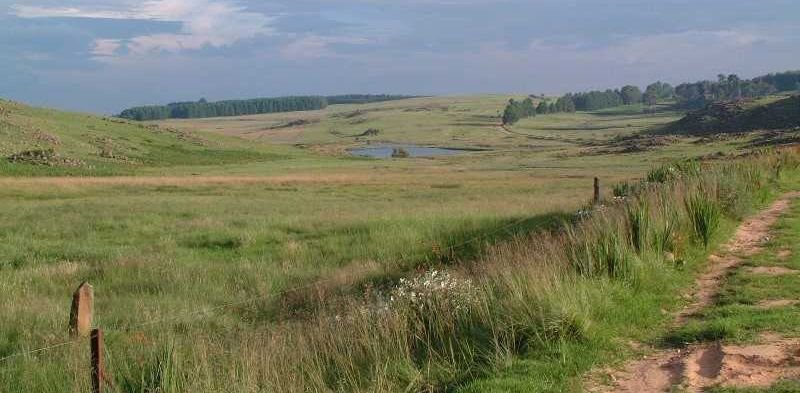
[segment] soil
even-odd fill
[[[587,392],[670,392],[679,387],[691,392],[699,392],[707,387],[716,385],[741,387],[748,386],[769,386],[781,378],[800,377],[800,339],[788,339],[772,334],[764,334],[756,344],[739,346],[716,343],[693,346],[681,349],[658,350],[643,359],[630,362],[620,370],[609,373],[612,386],[599,386],[588,382]],[[676,326],[684,324],[700,310],[712,304],[720,289],[720,285],[729,272],[740,265],[746,258],[761,251],[770,229],[789,207],[791,198],[800,197],[797,192],[786,195],[769,207],[740,225],[733,238],[722,247],[720,252],[710,257],[708,270],[697,279],[693,302],[676,315],[674,322]],[[773,300],[757,305],[761,307],[778,307],[796,304],[794,300]],[[776,268],[767,268],[771,273]]]
[[[756,267],[748,268],[748,272],[753,274],[771,276],[775,276],[788,275],[800,273],[800,271],[783,267],[775,266],[760,266]]]
[[[771,300],[765,300],[758,303],[758,308],[763,309],[767,309],[787,307],[796,305],[800,303],[800,300],[788,299],[773,299]]]

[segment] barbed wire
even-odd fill
[[[0,363],[17,357],[34,354],[35,353],[43,352],[73,344],[80,342],[81,341],[77,339],[67,341],[63,342],[32,350],[19,352],[0,358]]]

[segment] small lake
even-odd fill
[[[395,149],[401,149],[408,153],[408,157],[427,157],[450,156],[464,153],[474,150],[450,148],[429,147],[413,145],[381,145],[351,149],[347,151],[354,156],[376,158],[386,159],[391,158]]]

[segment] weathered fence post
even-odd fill
[[[103,385],[105,377],[105,371],[103,355],[104,351],[103,332],[101,329],[93,329],[91,332],[90,342],[91,352],[91,370],[92,392],[95,393],[103,393]]]
[[[74,293],[72,303],[70,315],[69,332],[72,337],[76,336],[85,337],[89,335],[92,327],[93,313],[93,287],[87,282],[83,282]]]
[[[593,200],[594,204],[599,204],[600,202],[600,183],[599,178],[595,177],[594,180],[594,193]]]

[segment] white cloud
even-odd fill
[[[132,12],[128,12],[120,10],[109,9],[105,10],[100,9],[90,10],[68,7],[48,7],[17,5],[11,5],[11,15],[17,16],[23,18],[53,18],[57,17],[68,18],[83,18],[106,19],[142,19],[140,16]]]
[[[347,44],[356,45],[367,44],[373,42],[368,39],[361,37],[352,37],[344,36],[336,37],[313,35],[313,34],[298,38],[281,48],[280,53],[283,58],[290,60],[301,60],[316,59],[324,57],[334,57],[338,55],[329,46],[339,44]]]
[[[109,56],[114,56],[116,53],[122,46],[121,40],[113,39],[98,39],[93,42],[93,47],[91,51],[92,55],[96,58],[108,57]]]
[[[677,58],[683,58],[701,56],[705,53],[709,54],[721,51],[737,51],[769,40],[768,36],[753,32],[728,30],[714,31],[706,31],[690,30],[682,32],[644,36],[625,40],[616,45],[603,49],[600,54],[610,60],[614,59],[627,65],[646,64],[652,64],[673,61]]]
[[[128,55],[141,55],[153,52],[175,52],[200,49],[204,47],[221,47],[228,46],[242,40],[274,33],[271,24],[274,18],[258,13],[249,11],[232,0],[149,0],[140,4],[121,9],[100,9],[26,6],[20,5],[12,5],[12,14],[24,18],[46,18],[51,17],[146,20],[182,23],[180,33],[166,33],[137,36],[125,41],[117,40],[101,39],[94,41],[92,53],[101,56],[111,56],[117,54],[122,47],[127,48]]]

